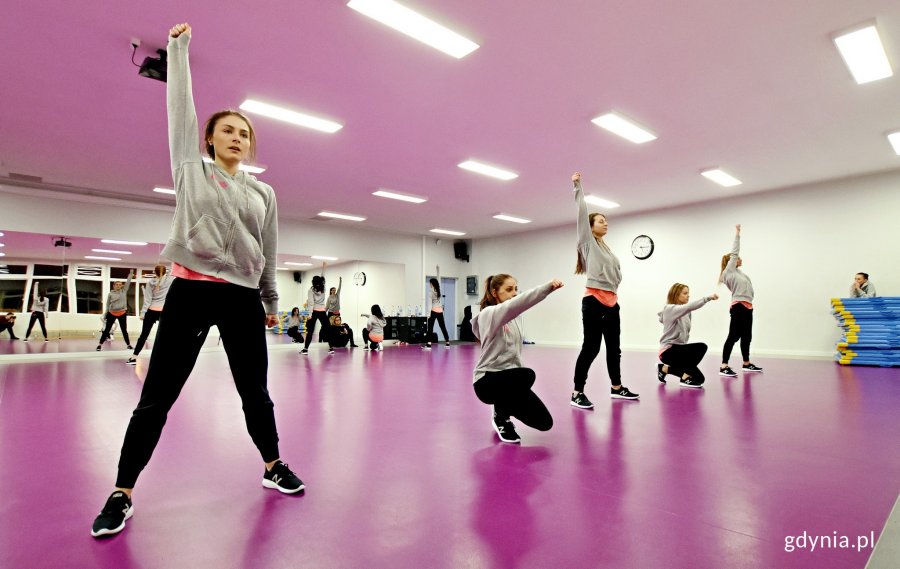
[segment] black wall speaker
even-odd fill
[[[455,258],[460,260],[469,261],[469,257],[467,249],[467,243],[464,241],[458,241],[454,243],[454,250]]]
[[[294,281],[298,283],[302,282],[301,281],[302,273],[299,271],[294,271],[293,273]]]

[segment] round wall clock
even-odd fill
[[[632,241],[631,251],[636,258],[640,260],[644,260],[650,257],[654,250],[654,242],[648,235],[639,235]]]

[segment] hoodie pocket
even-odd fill
[[[226,228],[226,224],[208,215],[204,214],[188,232],[187,237],[186,248],[199,259],[208,260],[214,260],[220,258],[224,249]]]
[[[240,270],[243,274],[254,275],[261,273],[265,264],[265,260],[260,245],[254,236],[250,234],[243,227],[237,227],[235,233],[229,257],[226,262]]]

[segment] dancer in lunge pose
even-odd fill
[[[487,277],[480,312],[472,320],[472,331],[481,344],[481,353],[474,372],[474,392],[482,402],[493,406],[492,424],[501,441],[507,443],[520,443],[520,438],[510,418],[514,417],[526,425],[541,431],[548,431],[553,425],[552,417],[544,404],[532,390],[536,377],[535,372],[531,369],[524,367],[521,356],[522,334],[517,317],[546,298],[550,293],[562,287],[564,283],[555,279],[545,284],[519,294],[516,279],[506,273]]]
[[[659,357],[661,362],[657,367],[657,379],[664,384],[668,374],[681,377],[680,385],[684,387],[701,388],[705,379],[698,366],[708,348],[705,343],[688,343],[691,326],[691,312],[703,306],[708,302],[720,298],[714,293],[693,302],[689,302],[689,286],[676,282],[669,290],[665,307],[658,314],[659,320],[663,325],[663,333],[660,339]]]

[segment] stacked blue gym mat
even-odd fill
[[[835,361],[843,365],[870,365],[886,367],[900,366],[900,297],[878,297],[874,298],[832,298],[833,314],[844,332],[836,347]]]

